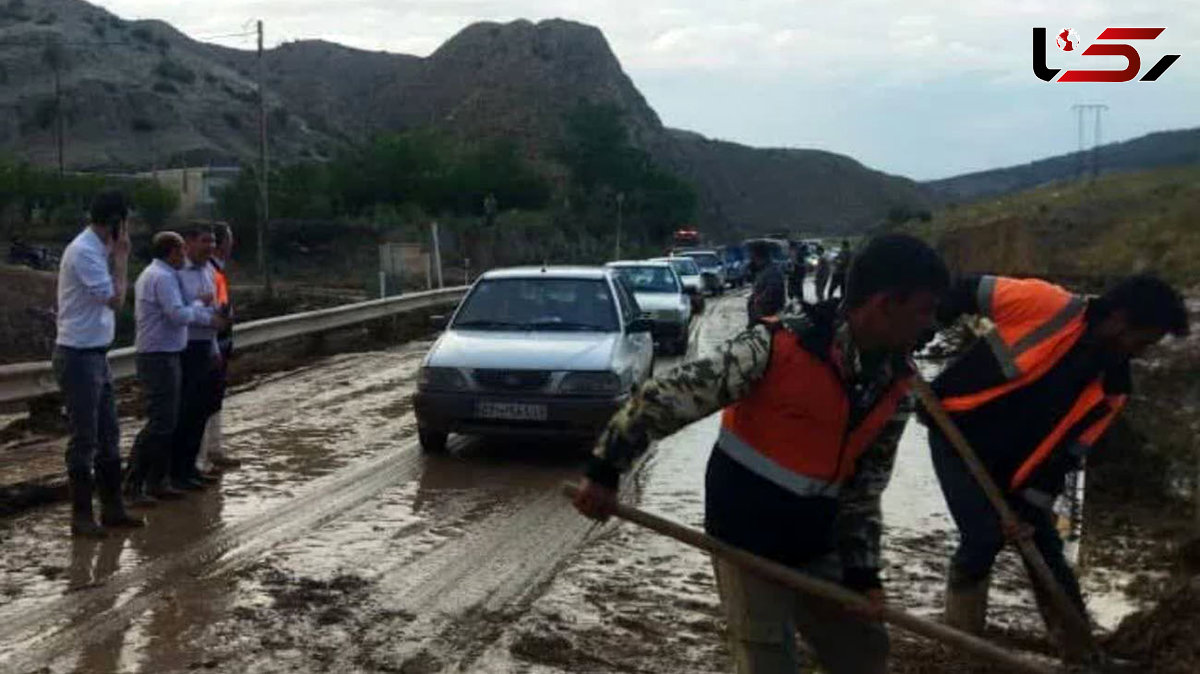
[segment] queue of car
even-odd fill
[[[721,294],[727,286],[744,282],[744,254],[708,249],[686,249],[662,258],[610,262],[602,267],[528,267],[493,270],[479,276],[451,316],[435,318],[435,325],[444,330],[423,360],[413,401],[421,450],[432,453],[444,452],[451,433],[487,436],[522,435],[593,439],[612,415],[653,372],[656,345],[666,355],[686,354],[692,317],[703,310],[705,294]]]

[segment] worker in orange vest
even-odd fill
[[[1131,389],[1130,360],[1168,334],[1183,335],[1188,332],[1188,316],[1180,293],[1151,274],[1129,277],[1100,297],[1089,299],[1042,280],[984,276],[957,281],[944,303],[939,319],[947,323],[964,314],[988,318],[994,326],[934,380],[935,392],[1026,526],[1017,531],[1003,531],[998,515],[940,430],[926,419],[933,460],[943,493],[960,533],[960,543],[952,558],[947,581],[945,616],[951,626],[976,633],[982,632],[986,619],[989,580],[995,557],[1012,535],[1030,535],[1065,591],[1085,616],[1085,605],[1076,577],[1065,557],[1051,508],[1070,470],[1077,469],[1127,401]],[[1054,619],[1046,591],[1034,580],[1035,596],[1052,638],[1065,648],[1060,623]]]
[[[839,582],[866,595],[876,610],[865,616],[855,616],[718,559],[714,565],[737,671],[746,674],[799,671],[794,635],[798,629],[830,674],[883,674],[890,644],[877,614],[884,600],[880,575],[881,495],[890,479],[899,438],[909,415],[910,352],[932,325],[940,297],[949,285],[949,275],[939,255],[922,242],[906,235],[886,235],[871,241],[853,263],[845,302],[819,304],[800,316],[766,317],[720,347],[712,357],[688,362],[649,381],[616,413],[599,440],[575,505],[586,516],[605,520],[615,508],[619,478],[651,442],[724,408],[720,432],[708,462],[705,495],[705,529],[717,539],[793,568]]]

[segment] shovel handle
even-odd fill
[[[686,544],[731,561],[763,577],[806,594],[830,600],[847,609],[869,610],[871,605],[863,596],[840,585],[808,575],[727,544],[702,532],[636,508],[617,503],[614,514],[619,518],[642,526]],[[1053,674],[1053,668],[1013,654],[985,640],[936,622],[924,619],[885,605],[880,613],[883,620],[913,633],[924,636],[1007,667],[1013,671],[1034,674]],[[577,484],[565,483],[562,491],[573,500],[579,492]]]
[[[961,458],[997,512],[1004,526],[1011,529],[1020,524],[1019,519],[969,443],[948,414],[929,385],[920,374],[915,374],[912,381],[912,389],[931,417]],[[1063,619],[1067,633],[1073,635],[1086,650],[1094,655],[1098,655],[1102,652],[1093,637],[1087,619],[1080,613],[1050,569],[1043,556],[1032,541],[1024,537],[1017,537],[1016,544],[1038,583],[1046,590],[1055,609]]]

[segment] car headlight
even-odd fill
[[[419,369],[418,382],[418,388],[424,390],[439,390],[450,391],[465,390],[467,386],[466,380],[456,368],[436,367],[423,367]]]
[[[621,390],[621,380],[614,372],[574,372],[567,375],[560,384],[559,391],[563,393],[580,394],[618,394]]]

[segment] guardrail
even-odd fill
[[[235,343],[239,348],[255,346],[279,340],[315,334],[406,312],[457,303],[465,294],[467,286],[421,292],[259,320],[235,325],[234,334]],[[58,390],[49,360],[0,366],[0,403],[14,402],[38,397]],[[133,346],[110,351],[108,356],[114,380],[135,375],[135,351]]]

